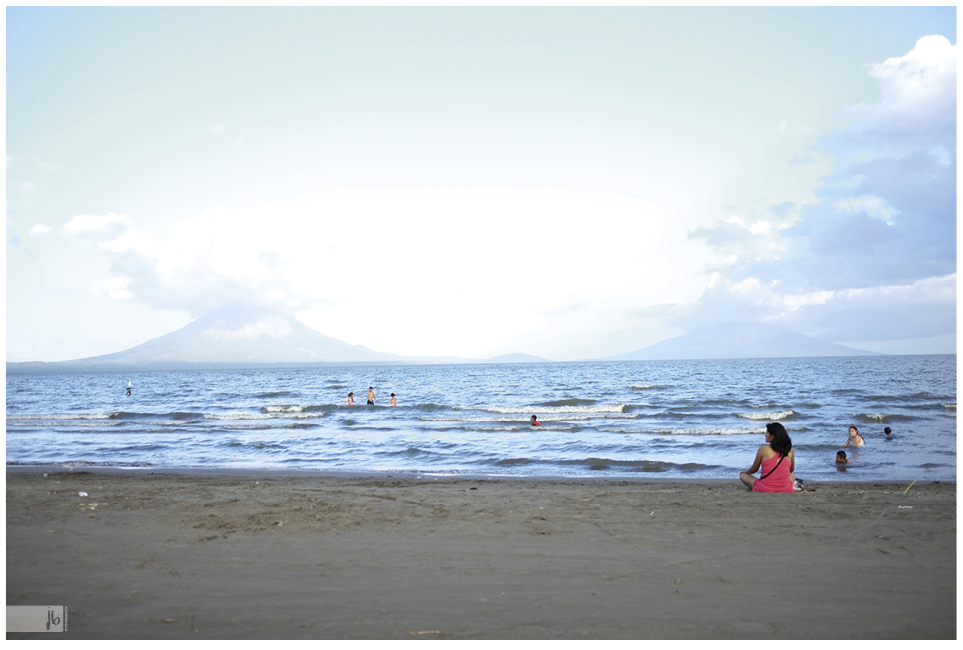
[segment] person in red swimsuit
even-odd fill
[[[784,426],[779,423],[768,423],[766,427],[766,444],[759,447],[753,465],[747,470],[740,473],[740,480],[754,492],[794,492],[794,453],[791,440]],[[756,479],[753,474],[761,468],[761,477]]]
[[[541,426],[541,424],[537,421],[537,417],[533,414],[531,417],[531,426]]]

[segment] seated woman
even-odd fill
[[[753,465],[747,470],[740,473],[740,480],[755,492],[794,492],[794,454],[791,440],[784,426],[779,423],[768,423],[766,427],[766,444],[759,447]],[[758,480],[752,475],[761,468],[761,476]]]

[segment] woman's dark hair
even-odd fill
[[[792,442],[784,426],[780,423],[769,423],[765,426],[767,431],[773,438],[770,444],[773,450],[785,457],[792,449]]]

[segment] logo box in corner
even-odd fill
[[[64,606],[6,606],[6,633],[19,632],[59,633],[67,631],[67,624],[68,608]]]

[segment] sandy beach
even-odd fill
[[[7,605],[67,605],[69,630],[59,635],[8,633],[6,638],[139,639],[954,639],[956,635],[956,483],[877,483],[818,483],[815,492],[790,495],[750,494],[737,481],[566,480],[324,475],[235,472],[66,471],[60,468],[7,467]]]

